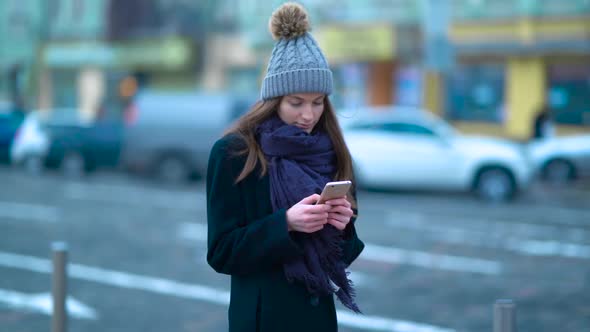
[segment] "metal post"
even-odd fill
[[[67,287],[67,272],[66,268],[67,264],[67,244],[63,242],[54,242],[52,245],[52,259],[53,263],[52,284],[53,313],[52,314],[52,332],[67,332],[67,313],[66,309]]]
[[[423,12],[421,23],[423,38],[423,49],[424,53],[423,64],[427,69],[439,72],[449,72],[455,61],[453,45],[450,39],[449,32],[452,18],[451,14],[452,8],[452,4],[450,0],[422,0],[421,4]]]
[[[444,115],[446,114],[446,108],[447,98],[445,90],[451,71],[455,65],[455,53],[454,46],[450,38],[450,27],[452,23],[452,0],[423,0],[420,2],[422,10],[421,23],[422,32],[423,68],[426,74],[423,88],[425,92],[422,102],[423,106],[430,109],[430,111]]]
[[[516,323],[516,305],[512,300],[508,299],[500,299],[495,302],[494,307],[494,315],[493,332],[517,332]]]

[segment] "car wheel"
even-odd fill
[[[167,183],[181,183],[187,180],[189,175],[189,168],[186,162],[182,158],[173,156],[169,156],[164,158],[160,160],[156,168],[156,174],[157,178]]]
[[[571,181],[574,177],[574,166],[569,162],[565,160],[560,159],[556,159],[551,161],[546,164],[543,170],[543,178],[549,183],[558,185],[565,184]]]
[[[69,178],[79,178],[84,174],[86,165],[84,158],[80,153],[76,152],[67,152],[64,156],[61,162],[61,166],[60,168],[63,175]]]
[[[512,176],[507,170],[500,168],[489,168],[480,172],[476,181],[475,190],[479,197],[488,201],[495,202],[501,202],[506,201],[513,197],[515,190],[515,185]]]
[[[44,166],[43,158],[41,156],[35,155],[28,155],[30,156],[26,156],[23,162],[22,166],[26,173],[34,175],[38,175],[42,173]]]

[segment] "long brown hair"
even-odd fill
[[[259,162],[261,169],[260,177],[266,174],[268,166],[267,161],[256,138],[256,130],[257,126],[276,113],[278,110],[282,97],[278,97],[269,100],[257,102],[251,109],[251,110],[238,119],[234,125],[227,130],[225,134],[236,134],[242,138],[246,144],[245,148],[237,152],[240,155],[248,154],[246,160],[244,167],[236,180],[236,184],[253,172]],[[338,123],[334,109],[327,95],[324,100],[324,110],[315,128],[325,131],[331,139],[336,157],[336,168],[335,181],[342,180],[353,180],[352,158],[346,145],[340,128]],[[356,207],[354,198],[349,197],[349,201]]]

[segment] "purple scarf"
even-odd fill
[[[335,155],[330,138],[326,133],[319,131],[310,134],[295,126],[285,124],[279,117],[274,116],[261,124],[257,131],[259,143],[269,163],[270,192],[273,210],[287,209],[309,195],[316,193],[320,193],[326,183],[332,180],[335,173]],[[302,282],[312,296],[329,295],[334,293],[345,306],[356,312],[361,312],[353,299],[355,292],[345,270],[346,266],[342,259],[342,232],[327,223],[323,229],[312,234],[293,232],[292,237],[303,249],[303,258],[284,263],[284,271],[288,282]]]

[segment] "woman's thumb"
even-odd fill
[[[321,195],[315,194],[313,194],[309,196],[304,198],[300,201],[300,203],[305,204],[314,204],[319,200],[320,196]]]

